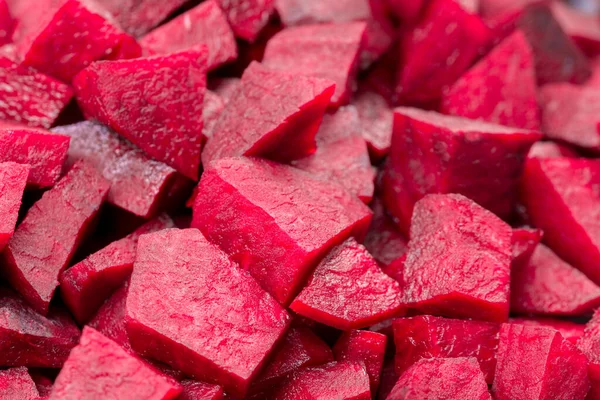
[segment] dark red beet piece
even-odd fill
[[[546,141],[544,142],[538,142],[533,145],[530,150],[528,157],[549,158],[558,158],[563,157],[578,158],[579,156],[577,152],[572,148],[564,144],[553,142]]]
[[[167,54],[183,50],[196,49],[205,44],[208,49],[208,56],[207,65],[208,69],[213,69],[237,57],[237,45],[232,31],[223,12],[215,0],[209,0],[152,31],[141,39],[140,44],[149,55]]]
[[[198,381],[187,380],[180,383],[183,389],[181,393],[177,398],[177,400],[223,400],[223,391],[221,387],[217,385],[210,384]]]
[[[53,380],[43,374],[43,372],[35,371],[35,370],[30,372],[31,376],[35,384],[41,398],[43,398],[38,400],[47,399],[51,392],[54,383]]]
[[[519,317],[517,318],[511,318],[509,323],[517,324],[539,326],[550,328],[556,330],[567,340],[575,345],[584,333],[585,325],[565,320],[556,319],[541,317]]]
[[[545,1],[546,0],[480,0],[480,14],[487,19],[496,19],[505,15],[513,14],[523,9],[529,4]]]
[[[517,229],[513,229],[511,241],[512,245],[512,264],[511,269],[525,267],[529,261],[533,253],[543,237],[543,232],[535,229],[521,228]]]
[[[498,344],[498,333],[501,325],[494,323],[466,320],[449,319],[430,316],[416,316],[418,317],[396,319],[393,324],[396,352],[395,361],[396,373],[399,377],[412,365],[422,359],[441,358],[476,357],[487,382],[491,384],[493,380],[496,363],[495,355]]]
[[[262,30],[267,24],[274,10],[274,6],[275,0],[217,0],[222,9],[223,9],[236,36],[249,42],[254,42]]]
[[[449,317],[479,319],[493,321],[505,321],[508,317],[509,283],[510,265],[512,252],[511,245],[512,230],[509,226],[491,213],[461,195],[451,194],[449,195],[428,195],[416,204],[410,231],[411,239],[403,271],[401,285],[406,305],[427,313],[431,313]]]
[[[385,400],[395,385],[398,379],[398,377],[395,372],[394,359],[390,359],[385,361],[381,375],[380,384],[379,389],[377,395],[373,394],[375,399],[380,400]]]
[[[235,156],[261,156],[281,161],[288,161],[306,156],[315,152],[315,136],[334,90],[332,81],[299,76],[270,70],[257,63],[252,63],[244,72],[240,85],[232,96],[213,129],[212,135],[202,153],[202,160],[205,166],[212,160]]]
[[[85,121],[76,124],[54,128],[53,132],[64,134],[71,138],[68,155],[69,165],[81,159],[96,167],[111,184],[107,198],[108,202],[133,214],[146,218],[153,217],[166,203],[167,193],[176,177],[176,173],[174,169],[160,162],[151,159],[127,140],[122,138],[109,128],[93,121]]]
[[[95,329],[127,350],[132,352],[131,345],[127,334],[125,321],[126,309],[126,302],[129,284],[127,284],[114,292],[111,297],[107,299],[87,325]]]
[[[207,238],[226,252],[245,269],[249,270],[259,284],[283,304],[289,304],[304,283],[311,269],[331,248],[352,236],[362,239],[371,220],[370,210],[363,203],[336,184],[312,179],[309,175],[294,168],[257,159],[233,158],[210,163],[202,176],[195,205],[192,226],[201,230]]]
[[[0,251],[2,251],[13,235],[17,221],[23,195],[29,173],[29,166],[10,162],[0,163]]]
[[[20,367],[0,371],[0,398],[4,400],[40,400],[40,395],[33,380],[29,374],[27,368]]]
[[[0,0],[0,46],[11,43],[11,38],[14,30],[15,22],[12,16],[10,11],[9,6],[5,0]]]
[[[335,82],[336,86],[335,93],[331,100],[334,107],[348,103],[357,71],[360,52],[367,23],[361,22],[350,22],[341,24],[326,24],[306,25],[285,29],[276,35],[268,42],[263,61],[265,66],[292,74],[323,78]]]
[[[592,14],[586,13],[571,7],[561,2],[551,2],[550,5],[553,15],[563,30],[579,47],[587,55],[592,56],[597,55],[600,51],[600,21]]]
[[[391,154],[386,167],[383,184],[383,200],[388,211],[398,219],[400,229],[407,233],[414,203],[428,193],[460,193],[502,217],[508,217],[512,213],[517,195],[517,189],[524,162],[531,145],[542,137],[539,133],[456,117],[448,116],[411,108],[397,108],[395,112],[394,131]]]
[[[504,324],[500,331],[500,341],[497,356],[497,366],[493,386],[494,400],[551,399],[583,399],[591,386],[587,376],[587,361],[585,356],[571,343],[563,338],[558,331],[544,327],[515,324]]]
[[[577,343],[577,347],[584,353],[588,361],[588,374],[591,384],[591,389],[586,399],[593,400],[600,398],[600,311],[597,310],[590,321],[586,325],[583,335]]]
[[[402,22],[409,23],[413,23],[420,15],[424,7],[428,0],[415,0],[411,1],[399,0],[383,0],[386,4],[392,14],[398,19]]]
[[[58,278],[69,262],[81,241],[89,230],[108,192],[109,185],[94,168],[84,163],[78,163],[52,189],[44,193],[41,199],[34,204],[18,227],[3,254],[4,271],[10,284],[41,314],[47,314],[49,303],[58,284]]]
[[[238,268],[220,249],[209,243],[197,229],[176,230],[170,229],[140,236],[127,301],[127,330],[132,347],[140,354],[166,363],[192,377],[221,385],[235,395],[243,396],[247,390],[250,382],[257,374],[275,345],[283,336],[289,324],[289,315],[244,271]],[[179,287],[179,290],[165,292],[165,287]]]
[[[375,168],[371,166],[367,145],[361,134],[358,113],[354,107],[349,106],[340,109],[333,115],[329,114],[325,115],[316,136],[317,150],[313,155],[294,161],[292,165],[311,174],[318,179],[336,182],[367,204],[371,201],[374,191]]]
[[[368,145],[371,156],[374,160],[380,160],[388,154],[391,144],[393,125],[393,112],[385,99],[376,92],[363,89],[356,94],[351,103],[355,106],[358,112],[362,130],[362,134]]]
[[[73,349],[55,381],[49,400],[108,398],[121,398],[145,400],[164,400],[175,399],[182,389],[179,385],[175,385],[145,365],[143,361],[128,353],[117,344],[92,328],[85,327],[78,346]]]
[[[77,75],[73,82],[79,105],[87,116],[98,120],[132,142],[150,156],[171,166],[191,179],[197,180],[199,172],[201,147],[204,140],[202,133],[202,108],[206,84],[206,62],[207,52],[205,47],[202,51],[192,51],[132,60],[96,62]]]
[[[369,252],[382,266],[386,266],[406,253],[407,249],[408,241],[403,234],[398,231],[395,224],[387,214],[380,200],[376,197],[371,205],[373,212],[373,218],[363,244]]]
[[[77,344],[80,332],[68,313],[60,309],[51,307],[47,318],[34,311],[20,296],[10,290],[4,288],[0,290],[0,313],[2,317],[0,324],[0,366],[20,366],[50,368],[61,368],[71,349]]]
[[[344,333],[336,343],[333,349],[337,362],[363,362],[369,376],[371,392],[372,394],[377,393],[385,355],[387,340],[386,336],[379,333],[367,331],[352,330]]]

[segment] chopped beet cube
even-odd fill
[[[374,191],[375,168],[371,166],[367,145],[361,134],[359,118],[355,108],[349,106],[340,109],[333,115],[329,114],[325,115],[316,137],[317,149],[313,155],[294,161],[292,165],[310,173],[318,179],[336,182],[367,204],[371,201]]]
[[[585,356],[571,343],[563,338],[559,332],[545,327],[515,324],[504,324],[500,331],[500,340],[497,355],[497,364],[493,387],[494,399],[498,400],[513,399],[583,399],[591,386],[587,376],[587,361]]]
[[[409,248],[404,266],[402,287],[405,301],[409,306],[424,312],[438,314],[449,317],[470,318],[494,321],[505,321],[508,317],[509,277],[512,254],[511,243],[512,231],[509,226],[491,213],[461,195],[451,194],[449,195],[428,195],[416,204],[411,227]]]
[[[77,321],[83,324],[93,316],[106,299],[128,279],[131,274],[135,259],[137,242],[140,235],[174,227],[173,221],[167,215],[163,215],[145,224],[126,237],[113,243],[91,255],[67,270],[60,277],[60,290],[63,299]]]
[[[360,362],[364,363],[367,373],[369,374],[371,393],[377,393],[385,355],[387,340],[386,336],[380,333],[365,331],[354,330],[343,333],[336,343],[333,349],[337,362]]]
[[[175,170],[165,164],[151,159],[127,140],[122,138],[109,128],[96,122],[86,121],[75,124],[54,128],[52,131],[67,135],[71,138],[68,155],[68,160],[70,164],[82,159],[97,168],[111,185],[107,198],[108,202],[133,214],[146,218],[152,217],[165,205],[167,192],[171,187],[176,175]]]
[[[119,345],[92,328],[85,327],[78,346],[73,349],[58,376],[48,400],[68,399],[117,398],[164,400],[175,399],[182,389],[179,385],[175,385],[151,369],[141,360],[122,349]]]
[[[204,47],[202,51],[191,51],[153,57],[131,60],[96,62],[77,75],[73,82],[79,104],[87,116],[98,120],[135,144],[150,156],[171,166],[191,179],[197,180],[199,172],[201,147],[204,140],[202,133],[202,108],[206,84],[206,61],[207,51]]]
[[[600,22],[593,13],[586,13],[573,8],[562,2],[551,2],[550,5],[553,15],[563,30],[587,55],[592,56],[597,55],[600,51]]]
[[[18,227],[3,254],[5,272],[9,283],[41,314],[47,314],[49,303],[58,284],[58,278],[69,262],[81,241],[89,230],[108,192],[109,184],[94,168],[84,163],[79,163],[49,191],[45,192],[41,199],[34,204]]]
[[[23,195],[29,173],[29,166],[10,162],[0,163],[0,251],[2,251],[13,235],[17,221]]]
[[[130,344],[126,329],[125,317],[126,311],[126,302],[128,290],[128,283],[112,294],[99,309],[95,316],[91,319],[87,325],[95,329],[127,350],[133,352]]]
[[[272,396],[272,400],[305,399],[325,399],[348,400],[371,400],[369,381],[369,377],[363,365],[359,363],[349,362],[332,362],[322,366],[306,368],[299,370],[294,373],[281,384]]]
[[[381,265],[386,266],[406,253],[407,249],[408,241],[403,234],[398,231],[394,223],[386,213],[382,203],[377,197],[372,203],[373,213],[373,218],[363,244],[369,252]]]
[[[262,30],[268,23],[272,13],[273,13],[275,0],[217,0],[219,4],[224,11],[236,36],[249,42],[254,42]]]
[[[69,102],[73,94],[70,87],[52,78],[20,65],[3,56],[0,56],[0,94],[3,100],[0,106],[0,120],[16,122],[34,127],[40,127],[49,128],[57,118],[60,112]]]
[[[222,97],[213,91],[207,90],[205,94],[204,104],[202,112],[202,116],[204,124],[203,129],[203,135],[208,138],[210,138],[219,119],[221,114],[225,107],[226,102]]]
[[[279,304],[258,286],[248,273],[240,269],[220,249],[209,243],[197,229],[176,230],[170,229],[141,236],[138,243],[137,254],[127,299],[127,330],[132,347],[141,354],[166,363],[192,377],[221,385],[228,391],[240,396],[244,395],[251,381],[258,373],[266,358],[283,335],[289,324],[289,316]],[[166,291],[170,286],[180,289]]]
[[[511,268],[519,268],[526,267],[533,253],[543,237],[543,232],[535,229],[519,228],[521,229],[514,229],[512,233],[511,244],[512,242],[512,264]]]
[[[68,83],[79,72],[96,60],[108,58],[125,43],[131,47],[134,40],[106,18],[102,9],[96,4],[88,0],[66,0],[54,9],[46,10],[53,15],[48,15],[34,32],[30,32],[28,36],[18,45],[19,52],[23,59],[23,64],[33,68]],[[141,49],[136,43],[137,49],[130,54],[131,58],[141,55]]]
[[[600,311],[596,310],[591,320],[587,323],[583,335],[577,343],[577,347],[584,353],[588,360],[588,373],[591,383],[591,389],[587,398],[591,400],[600,398],[600,316]]]
[[[383,199],[386,207],[399,221],[399,228],[407,232],[414,203],[428,193],[460,193],[502,217],[508,217],[512,212],[517,195],[517,189],[524,162],[531,145],[542,137],[539,133],[456,117],[448,116],[412,108],[397,108],[395,112],[394,131],[391,150],[383,182]]]
[[[40,400],[40,395],[33,380],[29,374],[27,368],[19,367],[0,371],[0,398],[4,400]]]
[[[77,344],[80,333],[78,328],[67,313],[60,309],[51,307],[47,317],[42,316],[34,310],[19,296],[10,290],[4,288],[0,290],[0,313],[3,317],[0,321],[0,366],[20,366],[50,368],[61,368],[71,349]]]
[[[305,25],[285,29],[276,35],[268,42],[263,61],[265,66],[292,74],[323,78],[335,82],[336,86],[335,93],[331,100],[333,105],[338,106],[348,102],[356,76],[360,52],[367,23],[361,22],[348,22],[350,23]]]
[[[208,239],[218,245],[245,269],[249,270],[259,284],[283,304],[288,304],[305,282],[311,269],[330,249],[351,236],[363,239],[371,218],[370,210],[363,203],[336,184],[312,179],[308,174],[293,168],[257,159],[233,158],[210,163],[202,176],[195,205],[192,226],[201,230]],[[243,210],[243,214],[230,212],[233,208]]]
[[[450,358],[422,359],[410,367],[399,379],[386,400],[423,400],[456,399],[488,400],[492,399],[483,375],[475,358],[464,358]]]
[[[390,150],[393,127],[393,112],[387,102],[382,96],[375,92],[367,90],[360,90],[351,103],[357,108],[362,130],[362,134],[368,145],[371,156],[374,160],[379,160],[386,156]]]
[[[549,158],[561,158],[559,157],[575,158],[579,157],[578,153],[572,148],[564,144],[560,143],[546,141],[544,142],[538,142],[533,145],[530,150],[528,157]]]
[[[430,316],[416,316],[418,317],[396,319],[393,323],[394,337],[396,349],[395,363],[397,376],[401,376],[410,366],[424,358],[442,358],[475,357],[478,362],[487,382],[492,384],[496,363],[495,355],[498,344],[498,333],[501,325],[495,323],[466,320],[449,319]]]
[[[152,55],[167,54],[190,49],[198,49],[202,45],[206,45],[208,49],[207,68],[213,69],[237,57],[237,47],[234,36],[223,12],[215,0],[209,0],[152,31],[139,42],[147,53]]]
[[[267,69],[257,63],[253,63],[245,70],[240,84],[214,126],[211,137],[202,154],[202,159],[205,166],[209,161],[234,156],[262,156],[280,161],[288,161],[306,156],[315,152],[315,137],[333,92],[333,83],[325,80],[288,74]]]
[[[189,380],[181,381],[181,385],[183,389],[177,400],[223,400],[223,391],[221,387],[217,385],[210,384],[198,381]]]
[[[584,334],[585,325],[577,323],[571,321],[541,317],[520,317],[518,318],[511,318],[509,323],[517,324],[539,326],[550,328],[559,331],[564,339],[568,340],[575,345]]]

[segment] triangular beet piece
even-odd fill
[[[543,317],[518,317],[516,318],[511,318],[509,322],[516,324],[539,326],[550,328],[560,332],[563,338],[574,344],[583,336],[586,325],[566,320]]]
[[[241,82],[214,126],[211,136],[202,154],[202,161],[206,165],[209,161],[232,156],[261,156],[279,161],[289,161],[314,153],[315,149],[314,139],[334,89],[334,83],[326,80],[288,74],[267,69],[255,61],[244,72]]]
[[[0,251],[2,251],[12,236],[16,225],[23,195],[30,169],[28,165],[24,165],[10,162],[0,163]]]
[[[409,248],[404,265],[401,285],[403,289],[404,300],[409,306],[424,312],[450,317],[479,319],[493,321],[504,321],[508,318],[509,304],[509,279],[512,250],[511,245],[512,230],[507,224],[491,213],[461,195],[452,194],[448,195],[428,195],[416,204],[411,227]]]
[[[217,0],[219,4],[224,11],[236,36],[248,42],[254,42],[257,38],[259,34],[268,23],[270,19],[271,15],[274,11],[275,0]]]
[[[365,89],[360,89],[351,102],[357,109],[362,129],[362,134],[368,145],[371,156],[374,160],[378,161],[385,157],[390,150],[393,126],[393,111],[384,97],[375,92]]]
[[[407,249],[408,241],[403,234],[398,231],[396,225],[386,213],[382,203],[378,198],[375,198],[371,204],[373,211],[373,218],[363,244],[369,252],[382,266],[386,266],[406,253]]]
[[[199,172],[201,147],[204,140],[202,133],[202,110],[204,95],[206,88],[206,63],[207,51],[205,47],[202,51],[192,51],[132,60],[96,62],[78,74],[73,81],[79,105],[87,116],[98,120],[135,144],[150,156],[171,166],[189,178],[197,180]]]
[[[33,380],[26,367],[19,367],[0,371],[0,398],[7,400],[36,400],[40,399],[40,395]]]
[[[343,330],[364,328],[402,314],[404,310],[400,288],[397,282],[382,272],[377,263],[362,245],[358,244],[354,239],[350,239],[335,248],[320,262],[307,284],[290,306],[292,310],[301,315],[321,323]]]
[[[502,42],[485,57],[469,70],[449,88],[442,98],[442,110],[446,113],[523,129],[540,130],[540,119],[536,96],[536,82],[533,55],[525,36],[518,30]]]
[[[600,51],[600,22],[593,13],[589,13],[579,10],[561,2],[551,2],[550,4],[553,15],[563,30],[579,47],[587,56],[596,56]]]
[[[600,310],[596,310],[591,320],[586,325],[582,336],[577,343],[577,347],[584,353],[588,360],[588,374],[591,384],[591,389],[588,395],[588,399],[593,400],[600,398]]]

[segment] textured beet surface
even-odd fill
[[[599,355],[600,345],[600,312],[596,311],[590,321],[586,325],[582,336],[577,343],[577,347],[583,352],[589,361],[588,368],[588,374],[591,384],[591,389],[588,395],[590,399],[597,399],[600,395],[600,359]]]
[[[550,328],[559,331],[563,338],[575,344],[576,344],[583,335],[586,325],[565,320],[543,317],[519,317],[515,318],[511,318],[509,323],[517,324],[539,326]]]
[[[0,250],[4,249],[9,240],[13,235],[18,216],[23,194],[29,173],[29,166],[10,162],[0,163]]]
[[[373,217],[365,238],[363,244],[369,252],[382,266],[386,266],[406,253],[407,249],[408,241],[403,234],[399,232],[393,220],[388,216],[382,203],[378,198],[375,198],[371,204],[373,211]]]
[[[0,371],[0,397],[4,400],[38,400],[40,396],[33,380],[29,374],[27,368],[21,367]]]
[[[536,248],[542,239],[543,235],[542,231],[534,229],[522,228],[513,229],[511,240],[512,254],[511,268],[514,269],[526,267],[530,259]]]
[[[125,320],[127,295],[129,286],[126,284],[113,293],[100,308],[93,318],[89,321],[87,325],[93,328],[118,344],[127,350],[132,351],[131,345],[129,339],[126,329],[126,324]]]
[[[236,36],[249,42],[255,41],[262,30],[267,24],[274,10],[275,0],[216,0],[223,9]]]
[[[391,146],[392,131],[393,125],[393,112],[384,97],[373,91],[363,89],[357,93],[351,102],[357,110],[362,128],[362,134],[368,145],[371,156],[377,161],[387,155]]]
[[[198,381],[189,380],[181,381],[182,391],[177,400],[223,400],[223,392],[222,388],[217,385],[210,384]]]

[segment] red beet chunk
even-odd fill
[[[284,382],[278,388],[272,398],[274,400],[309,399],[322,400],[330,399],[349,400],[370,400],[369,378],[364,366],[359,363],[347,362],[332,362],[319,367],[314,367],[302,369],[294,373]]]
[[[126,302],[129,284],[125,284],[124,286],[114,292],[111,297],[107,299],[87,325],[95,329],[127,350],[133,352],[126,329],[125,317],[126,313]]]
[[[73,349],[56,380],[49,399],[74,399],[117,398],[162,400],[175,399],[182,390],[181,386],[173,384],[147,366],[142,361],[124,350],[120,346],[92,328],[85,327],[78,346]]]
[[[374,181],[376,173],[370,162],[367,146],[361,134],[358,114],[354,107],[345,107],[340,109],[333,115],[328,114],[324,116],[322,123],[316,137],[317,149],[315,154],[295,161],[291,164],[298,168],[308,172],[318,179],[336,182],[367,204],[371,201],[374,191]]]
[[[275,0],[217,0],[219,4],[224,11],[236,36],[248,42],[253,42],[257,39],[259,34],[268,23],[272,13],[273,13]]]
[[[15,22],[10,12],[10,10],[6,0],[0,0],[0,46],[11,43],[11,38],[14,30]]]
[[[49,303],[58,284],[58,278],[69,262],[80,242],[89,230],[96,215],[108,192],[109,185],[94,168],[84,163],[77,163],[67,175],[60,180],[54,188],[44,193],[41,199],[34,204],[18,227],[3,254],[6,277],[11,284],[39,313],[47,314]]]
[[[577,347],[584,353],[588,360],[588,373],[591,383],[591,389],[588,395],[587,399],[593,400],[600,398],[600,311],[596,311],[592,319],[586,325],[583,335],[577,343]]]
[[[387,341],[387,337],[382,334],[374,332],[353,330],[343,333],[336,343],[333,349],[335,354],[336,360],[340,362],[363,362],[369,376],[371,393],[377,393],[384,360]]]
[[[386,213],[383,205],[380,200],[376,198],[372,203],[373,213],[373,218],[363,244],[369,252],[382,266],[386,266],[406,253],[407,249],[408,241],[397,229],[394,223]]]
[[[10,162],[0,163],[0,251],[5,247],[9,240],[13,235],[17,221],[23,195],[29,173],[29,166]]]
[[[384,0],[391,13],[398,19],[402,22],[410,23],[415,21],[420,15],[427,1],[425,0],[415,0],[411,1],[399,0]]]
[[[416,204],[410,232],[411,241],[404,265],[402,285],[406,304],[423,312],[458,318],[470,318],[494,321],[505,321],[508,316],[509,277],[512,251],[511,246],[512,231],[509,226],[491,213],[461,195],[428,195]]]
[[[379,390],[376,397],[373,397],[379,400],[385,400],[395,385],[398,379],[398,377],[395,372],[394,362],[393,358],[385,361],[381,376]]]
[[[42,316],[34,310],[19,296],[10,290],[2,288],[0,292],[0,309],[2,317],[0,324],[0,366],[20,366],[50,368],[61,368],[70,351],[77,343],[80,333],[77,327],[68,314],[58,308],[51,308],[47,317]]]
[[[562,337],[575,345],[584,333],[585,325],[569,321],[542,317],[521,317],[519,318],[511,318],[509,323],[517,324],[539,326],[550,328],[560,332]]]
[[[395,363],[397,376],[401,376],[406,370],[421,359],[442,358],[475,357],[488,383],[492,383],[496,364],[495,354],[498,346],[498,333],[501,325],[494,323],[466,320],[449,319],[430,316],[416,316],[418,317],[396,319],[393,323],[394,337],[396,349]]]
[[[180,383],[183,389],[177,400],[223,400],[223,391],[221,387],[217,385],[214,385],[198,381],[187,380]]]
[[[179,51],[194,49],[199,50],[202,45],[206,45],[208,49],[208,56],[207,65],[209,69],[213,69],[237,57],[237,47],[234,36],[224,14],[215,0],[211,0],[201,4],[149,33],[139,43],[148,54],[167,54]]]
[[[460,193],[500,216],[507,217],[512,213],[517,195],[517,188],[526,156],[532,144],[542,137],[539,133],[477,121],[409,108],[397,108],[395,112],[394,131],[391,150],[383,182],[383,199],[387,209],[399,220],[399,228],[407,232],[414,203],[428,193]]]
[[[49,128],[57,118],[60,112],[69,102],[73,94],[71,89],[66,85],[52,78],[17,64],[6,57],[0,56],[0,81],[2,85],[0,89],[0,95],[3,99],[0,109],[0,120],[14,122],[36,127]]]
[[[191,51],[140,59],[94,63],[79,74],[73,81],[79,105],[87,116],[98,120],[132,142],[150,156],[171,166],[191,179],[197,180],[199,171],[201,146],[204,140],[202,133],[202,108],[206,84],[206,62],[207,50]]]
[[[513,230],[511,239],[512,247],[512,264],[511,268],[519,268],[526,267],[534,251],[535,251],[543,236],[543,232],[535,229],[520,228]]]
[[[533,145],[530,150],[528,157],[549,158],[561,158],[559,157],[575,158],[579,157],[578,153],[575,150],[568,146],[560,143],[545,141],[547,142],[538,142]]]
[[[513,399],[583,399],[591,386],[587,376],[587,361],[585,356],[571,343],[563,338],[558,331],[543,327],[514,324],[504,324],[500,331],[500,341],[497,356],[497,365],[493,387],[494,399],[498,400]]]
[[[33,380],[29,374],[27,368],[19,367],[0,371],[0,397],[4,400],[37,400],[41,398]]]
[[[600,21],[592,14],[585,13],[571,7],[561,2],[551,2],[550,4],[553,15],[565,33],[588,55],[592,56],[597,55],[600,50]]]
[[[289,324],[289,316],[248,274],[237,267],[220,249],[209,243],[199,231],[194,229],[179,230],[171,229],[144,235],[139,239],[136,259],[127,298],[127,330],[132,347],[141,354],[166,363],[192,377],[221,385],[228,391],[241,397],[246,392],[250,382],[256,375],[275,345],[284,334]],[[167,287],[178,287],[183,289],[165,292]]]
[[[339,106],[348,102],[357,71],[360,52],[367,23],[361,22],[348,22],[350,23],[306,25],[288,28],[277,34],[268,42],[263,61],[265,66],[292,74],[323,78],[335,82],[336,86],[335,93],[331,100],[333,106]]]
[[[393,125],[393,112],[383,97],[375,92],[367,90],[360,90],[351,103],[357,108],[362,130],[362,134],[368,145],[371,157],[376,160],[380,160],[388,154],[391,144]]]

